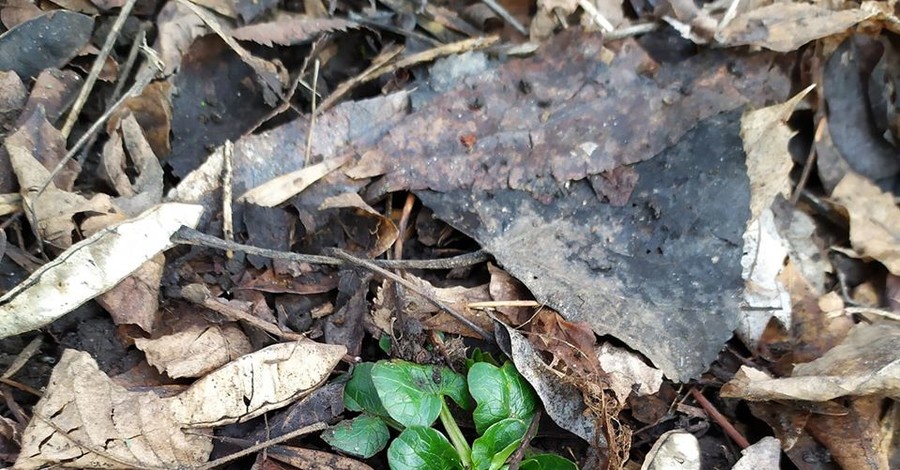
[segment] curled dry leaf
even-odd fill
[[[783,103],[756,110],[745,112],[741,119],[741,136],[746,154],[747,171],[751,187],[750,207],[751,213],[750,224],[759,217],[762,211],[770,206],[778,194],[789,196],[791,187],[790,172],[794,164],[788,149],[788,142],[797,133],[789,127],[787,122],[796,107],[816,85],[811,85]]]
[[[252,352],[252,346],[240,327],[233,323],[227,323],[219,326],[215,325],[194,323],[171,334],[152,339],[135,338],[135,346],[144,352],[149,363],[172,378],[199,377],[241,356]]]
[[[245,421],[271,410],[282,407],[311,392],[314,388],[325,380],[346,352],[345,346],[322,344],[304,340],[297,342],[276,344],[240,358],[207,375],[193,384],[188,390],[174,397],[167,399],[177,422],[189,427],[211,427]]]
[[[355,209],[353,216],[355,220],[348,220],[345,226],[345,231],[357,242],[368,248],[367,255],[373,258],[378,257],[389,249],[399,237],[399,230],[392,220],[376,211],[355,192],[349,192],[336,196],[327,198],[320,206],[319,210],[338,208]],[[363,237],[354,237],[354,228],[364,231]],[[356,240],[356,238],[366,238],[363,240]]]
[[[171,468],[196,465],[206,461],[212,448],[212,439],[193,431],[189,434],[182,431],[182,426],[174,420],[164,400],[152,392],[132,392],[114,383],[102,372],[88,353],[74,350],[66,350],[52,373],[49,384],[43,397],[34,408],[35,415],[24,432],[21,451],[15,468],[41,468],[56,464],[72,468]]]
[[[775,400],[792,400],[825,401],[848,395],[870,395],[900,398],[900,325],[888,322],[876,324],[860,324],[853,328],[843,342],[830,350],[819,359],[796,366],[792,377],[776,379],[764,372],[744,366],[739,370],[734,379],[723,386],[720,393],[724,397],[741,398],[752,401]]]
[[[145,331],[152,333],[157,318],[159,302],[159,289],[166,259],[162,253],[158,254],[143,264],[131,275],[127,277],[110,290],[97,298],[97,302],[109,312],[116,325],[129,324],[135,324]]]
[[[147,261],[172,246],[171,235],[183,225],[195,227],[203,210],[201,206],[176,203],[168,203],[159,205],[139,216],[103,230],[69,248],[55,260],[43,266],[25,281],[0,298],[0,339],[42,327],[71,311],[84,303],[109,290]]]
[[[846,208],[850,218],[850,242],[854,249],[863,256],[873,258],[884,264],[893,275],[900,275],[900,209],[895,205],[893,195],[884,192],[866,178],[852,172],[848,172],[834,190],[832,196],[835,202]]]

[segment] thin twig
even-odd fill
[[[150,26],[149,22],[142,22],[125,62],[120,69],[119,75],[117,78],[116,85],[107,102],[111,101],[115,102],[119,98],[132,71],[137,61],[138,56],[141,50],[141,46],[146,43],[146,33]],[[89,151],[94,145],[97,139],[97,134],[94,134],[84,146],[82,151],[77,160],[80,166],[85,162],[89,155]]]
[[[213,297],[208,289],[203,284],[192,284],[182,289],[182,294],[184,298],[196,304],[216,312],[233,321],[242,321],[258,328],[276,337],[292,341],[298,341],[306,338],[302,335],[294,332],[286,331],[282,331],[278,326],[261,319],[238,308],[231,306],[217,298]]]
[[[43,342],[41,336],[37,336],[24,348],[20,352],[0,377],[0,378],[7,379],[11,377],[23,367],[28,361],[32,357],[38,352]]]
[[[824,128],[826,123],[825,119],[820,118],[817,123],[813,139],[800,177],[792,195],[790,201],[792,205],[796,206],[799,201],[801,194],[807,183],[815,163],[817,156],[817,152],[816,143],[821,139],[824,132]]]
[[[600,28],[605,32],[612,32],[615,28],[609,20],[604,16],[600,12],[590,0],[578,0],[577,3]]]
[[[604,33],[603,40],[616,40],[648,33],[658,29],[662,24],[658,22],[650,22],[646,23],[640,23],[617,29],[607,33]]]
[[[701,406],[710,418],[719,425],[728,436],[738,445],[743,449],[745,449],[750,446],[749,441],[728,421],[726,417],[719,412],[696,388],[692,388],[690,392],[693,397]]]
[[[537,410],[534,414],[527,430],[515,452],[508,458],[508,470],[518,470],[520,464],[531,441],[536,435],[541,415],[540,410]]]
[[[482,309],[506,307],[540,307],[544,305],[538,302],[530,300],[501,300],[497,301],[488,301],[472,302],[467,304],[467,308],[478,309]]]
[[[437,307],[451,315],[457,320],[474,331],[485,340],[493,340],[493,335],[488,332],[467,318],[453,307],[430,295],[418,286],[407,280],[379,266],[368,260],[358,258],[338,249],[334,249],[334,255],[351,263],[370,270],[377,274],[392,280],[402,285],[408,289],[418,294]]]
[[[61,130],[62,135],[67,138],[73,127],[102,69],[108,56],[111,51],[128,16],[136,3],[136,0],[128,0],[122,7],[110,31],[102,48],[99,52],[95,60],[91,70],[85,81]]]
[[[348,264],[344,260],[330,256],[304,254],[267,249],[238,243],[231,243],[214,236],[208,235],[187,227],[183,227],[171,236],[171,241],[180,244],[198,246],[223,250],[242,251],[246,253],[276,259],[284,259],[304,263],[329,265],[338,266]],[[449,258],[426,260],[372,260],[373,264],[388,269],[414,269],[441,270],[469,266],[489,260],[489,254],[483,250],[470,253]]]
[[[500,4],[493,0],[483,0],[481,1],[511,26],[524,36],[528,36],[528,30],[517,20]]]
[[[223,173],[222,190],[223,212],[223,235],[225,240],[229,242],[234,242],[233,217],[233,144],[230,140],[226,140],[224,144],[223,153]],[[226,258],[231,259],[233,256],[233,250],[226,250]]]
[[[296,430],[273,439],[268,440],[247,448],[243,450],[222,458],[214,460],[200,466],[194,467],[195,470],[206,470],[211,469],[223,464],[272,446],[287,441],[291,439],[322,430],[326,428],[325,424],[320,422],[300,428]]]
[[[307,131],[307,135],[304,162],[304,167],[309,166],[312,143],[312,141],[316,119],[317,93],[316,94],[320,63],[318,58],[314,60],[313,71],[313,80],[312,85],[313,91],[311,94],[311,110],[309,120],[309,125]]]

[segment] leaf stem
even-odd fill
[[[451,413],[446,402],[445,397],[441,396],[441,401],[442,405],[440,413],[440,419],[448,435],[448,437],[457,452],[465,469],[471,468],[471,449]]]

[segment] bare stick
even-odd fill
[[[588,0],[578,0],[578,4],[599,27],[605,32],[610,32],[615,29],[611,22],[597,10],[593,3]]]
[[[730,438],[743,449],[745,449],[750,446],[749,442],[707,399],[697,389],[692,388],[690,392],[693,397],[701,406],[710,418],[719,425]]]
[[[326,428],[325,424],[320,422],[300,428],[296,430],[273,439],[268,440],[225,457],[211,461],[201,466],[193,467],[197,470],[206,470],[211,469],[223,464],[245,456],[291,439],[322,430]]]
[[[303,263],[333,265],[337,266],[348,264],[344,260],[331,256],[313,255],[267,249],[244,244],[228,242],[219,238],[205,234],[187,227],[182,227],[171,237],[171,241],[180,244],[206,247],[224,250],[242,251],[246,253],[276,259],[284,259]],[[469,266],[489,260],[489,254],[483,250],[449,258],[425,260],[372,260],[373,264],[388,269],[428,269],[441,270]]]
[[[320,63],[319,59],[315,59],[313,69],[313,80],[312,84],[313,90],[311,94],[311,107],[310,120],[307,135],[305,152],[304,167],[309,166],[313,134],[316,120],[317,93],[316,92]]]
[[[494,0],[482,0],[482,2],[520,33],[525,36],[529,36],[527,29],[517,20],[501,5]]]
[[[435,298],[427,293],[422,289],[409,281],[367,260],[355,257],[341,250],[334,250],[335,256],[370,270],[382,276],[390,279],[402,285],[412,291],[418,294],[437,307],[447,312],[457,320],[471,329],[484,339],[490,341],[494,336],[467,318],[461,313],[454,308]]]
[[[302,335],[297,333],[282,331],[278,326],[263,320],[228,304],[212,296],[208,288],[201,284],[191,284],[182,288],[182,295],[185,299],[221,314],[227,318],[234,321],[243,321],[264,331],[274,336],[292,341],[298,341],[306,338]]]
[[[223,155],[223,180],[222,185],[223,191],[222,195],[223,201],[223,235],[226,241],[230,242],[234,242],[232,195],[233,163],[233,144],[230,140],[226,140],[224,144]],[[226,258],[231,259],[234,252],[230,249],[226,251]]]
[[[140,26],[139,31],[133,43],[125,62],[122,66],[114,89],[107,102],[111,101],[115,102],[120,97],[126,82],[132,71],[136,63],[142,45],[146,43],[146,34],[150,24],[146,22],[142,22]],[[87,158],[90,150],[93,146],[97,139],[97,134],[94,134],[84,146],[82,151],[77,160],[80,166]]]
[[[100,73],[106,60],[118,37],[123,25],[135,4],[137,0],[128,0],[122,7],[110,31],[102,48],[98,54],[95,60],[91,70],[83,85],[77,98],[62,128],[61,132],[64,137],[68,137]]]

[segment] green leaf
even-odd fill
[[[473,468],[477,470],[496,470],[500,468],[508,457],[517,447],[526,433],[527,425],[524,421],[514,418],[499,421],[488,428],[482,436],[475,440],[472,446],[472,458]],[[498,455],[505,451],[509,451],[504,455]],[[499,462],[494,464],[495,456]]]
[[[484,352],[479,348],[475,348],[472,352],[470,356],[466,360],[466,366],[468,370],[476,363],[485,362],[493,365],[499,367],[500,363],[488,352]]]
[[[378,341],[378,345],[381,350],[386,354],[390,354],[391,349],[392,345],[392,337],[386,334],[382,334]]]
[[[463,468],[458,455],[453,447],[444,435],[432,428],[416,426],[405,429],[391,444],[387,453],[389,466],[393,470],[418,470],[422,469],[447,470],[459,470]]]
[[[387,426],[381,418],[364,414],[350,420],[344,420],[324,431],[321,436],[323,440],[336,449],[351,455],[366,459],[371,457],[384,449],[389,438],[389,431]]]
[[[571,461],[554,454],[538,454],[530,457],[522,461],[520,465],[520,470],[578,470],[577,465]]]
[[[510,361],[499,368],[487,363],[475,363],[469,371],[468,376],[469,390],[477,403],[473,416],[478,434],[483,434],[488,427],[501,420],[508,418],[515,418],[529,422],[535,410],[536,404],[536,395],[532,388],[518,372]]]
[[[449,396],[463,408],[469,408],[470,404],[465,377],[447,368],[433,365],[421,365],[404,361],[383,361],[376,364],[371,370],[371,378],[378,395],[389,416],[404,426],[431,426],[440,413],[442,405],[442,395]]]
[[[384,407],[378,395],[372,380],[372,370],[375,364],[373,363],[363,363],[355,366],[351,377],[344,389],[344,403],[346,408],[351,411],[363,412],[367,412],[372,415],[385,417],[390,415]]]

